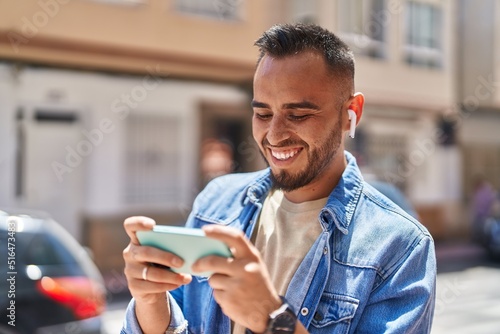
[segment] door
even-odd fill
[[[64,109],[60,108],[46,108],[20,109],[18,117],[18,143],[20,147],[18,157],[18,171],[17,193],[21,205],[30,209],[41,210],[48,213],[81,242],[80,212],[83,198],[82,178],[86,159],[91,155],[93,148],[92,141],[82,138],[80,114],[74,109]]]

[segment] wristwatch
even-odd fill
[[[297,318],[293,310],[283,296],[280,297],[283,303],[278,309],[274,311],[269,315],[269,319],[267,328],[265,334],[279,334],[294,333],[296,325]]]
[[[277,309],[269,314],[268,324],[266,330],[263,334],[281,334],[294,333],[296,325],[297,318],[293,310],[284,297],[280,296],[283,304]],[[247,328],[244,334],[255,334]]]

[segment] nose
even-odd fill
[[[279,146],[279,144],[290,137],[290,130],[287,123],[286,119],[282,117],[275,115],[269,124],[268,132],[266,137],[270,145],[275,146]]]

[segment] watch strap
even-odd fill
[[[280,295],[281,296],[279,296],[282,302],[282,306],[281,304],[280,307],[269,314],[268,323],[268,328],[269,326],[269,325],[272,320],[271,315],[272,315],[276,312],[280,311],[280,309],[282,309],[285,304],[286,306],[285,310],[288,310],[290,313],[295,315],[295,312],[292,307],[288,302],[285,297]],[[248,328],[245,330],[245,334],[256,334],[250,330]],[[268,329],[267,328],[265,333],[268,333]]]

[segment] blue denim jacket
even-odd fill
[[[348,164],[338,184],[329,197],[326,205],[321,211],[318,218],[323,230],[297,270],[288,287],[286,298],[296,311],[298,318],[311,333],[429,333],[433,316],[435,297],[436,264],[433,241],[427,229],[364,181],[352,155],[346,152]],[[217,224],[235,226],[245,231],[247,236],[251,234],[271,184],[268,169],[260,172],[228,175],[212,181],[194,202],[193,210],[187,222],[187,226],[200,227],[205,224]],[[211,289],[205,279],[195,277],[191,283],[168,294],[171,306],[171,319],[168,333],[231,333],[230,319],[225,316],[213,298]],[[122,333],[142,333],[134,314],[134,300],[129,305]]]

